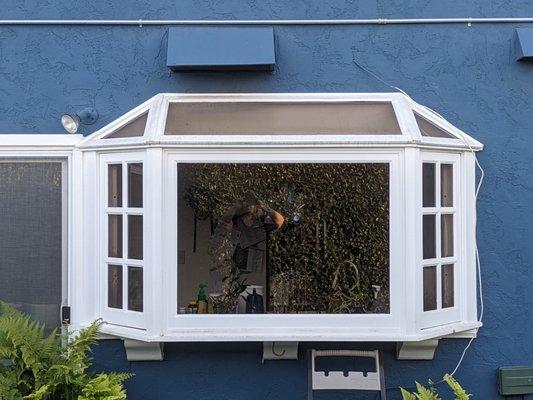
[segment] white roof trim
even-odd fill
[[[212,145],[258,144],[287,145],[309,144],[368,145],[375,144],[380,146],[409,144],[480,150],[484,147],[481,143],[457,128],[428,108],[417,103],[404,93],[393,93],[231,93],[197,94],[164,93],[158,94],[80,142],[77,147],[89,149],[117,147],[117,148],[142,146],[189,145],[203,144]],[[401,135],[294,135],[286,136],[276,135],[165,135],[164,132],[169,103],[176,102],[292,102],[290,101],[307,102],[391,102],[402,133]],[[149,111],[145,132],[143,137],[120,138],[100,140],[148,111]],[[449,133],[456,138],[437,138],[422,136],[414,115],[413,110],[432,123]]]

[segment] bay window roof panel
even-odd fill
[[[165,127],[165,135],[252,135],[256,134],[275,135],[284,134],[288,135],[323,134],[386,135],[400,135],[401,131],[391,102],[242,102],[170,102]]]

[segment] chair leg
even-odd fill
[[[313,395],[312,376],[313,371],[312,370],[312,354],[311,350],[307,350],[308,368],[308,390],[307,399],[309,400],[313,400]]]
[[[379,362],[380,382],[380,394],[381,400],[386,400],[386,389],[385,380],[384,365],[383,354],[380,350],[378,353],[379,357]]]

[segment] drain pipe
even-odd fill
[[[533,23],[533,17],[519,17],[497,18],[425,18],[389,19],[385,18],[373,19],[303,19],[281,20],[164,20],[70,20],[0,20],[0,26],[34,25],[81,26],[158,26],[183,25],[187,26],[196,25],[270,25],[274,26],[287,25],[390,25],[417,24],[466,24],[470,26],[473,24],[502,24]]]

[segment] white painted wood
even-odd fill
[[[128,361],[162,361],[164,358],[163,347],[163,343],[142,341],[131,339],[124,339],[123,342],[126,353],[126,357]]]
[[[439,339],[430,339],[413,342],[401,342],[397,343],[396,354],[396,359],[401,360],[433,360],[436,349],[439,343]]]
[[[376,350],[372,351],[350,350],[311,350],[311,368],[312,390],[352,390],[377,391],[381,391],[381,372],[379,364],[379,352]],[[325,372],[316,370],[315,360],[319,357],[365,357],[374,359],[376,372],[366,372],[366,374],[362,371],[349,371],[345,376],[344,371],[329,371],[327,376]]]
[[[264,363],[265,360],[294,360],[298,359],[298,342],[274,342],[271,341],[267,342],[263,342],[263,351],[262,362]]]
[[[267,331],[273,328],[278,328],[287,331],[305,329],[309,330],[326,328],[331,331],[340,328],[349,328],[353,331],[364,329],[395,329],[400,325],[403,296],[402,284],[404,251],[403,216],[403,178],[400,152],[393,150],[384,150],[348,149],[338,148],[336,149],[302,149],[297,152],[286,149],[282,151],[258,151],[253,149],[243,150],[201,149],[185,151],[168,151],[166,168],[169,172],[168,179],[165,183],[168,190],[166,194],[169,207],[165,208],[164,224],[171,224],[171,228],[167,227],[165,251],[164,275],[168,277],[165,296],[167,304],[171,305],[168,312],[167,331],[203,331],[230,328],[240,329],[244,332],[249,331],[251,326]],[[205,162],[230,162],[234,163],[259,162],[273,163],[312,162],[389,163],[390,169],[390,289],[391,307],[390,314],[284,314],[263,314],[259,315],[245,314],[178,315],[174,306],[177,296],[177,272],[178,268],[176,244],[177,240],[177,203],[180,207],[180,201],[177,197],[177,166],[180,162],[184,163]]]
[[[447,154],[443,152],[421,152],[419,182],[422,183],[422,164],[426,162],[435,164],[436,194],[436,207],[428,208],[422,208],[422,188],[418,193],[420,201],[419,213],[436,215],[436,258],[423,260],[422,255],[422,220],[419,225],[420,235],[419,270],[420,280],[417,286],[420,300],[423,300],[423,287],[422,274],[424,266],[436,266],[437,284],[437,310],[423,311],[422,301],[417,309],[418,317],[418,328],[423,329],[460,321],[463,308],[462,287],[465,276],[464,271],[468,267],[464,261],[462,241],[462,228],[464,224],[461,213],[464,208],[461,173],[462,169],[460,154]],[[453,231],[454,235],[454,257],[448,258],[441,257],[441,215],[443,213],[453,213],[454,217]],[[454,306],[449,308],[442,308],[441,277],[441,269],[443,264],[454,263]],[[453,207],[440,207],[441,185],[440,167],[442,163],[453,165]]]
[[[308,341],[389,341],[410,342],[445,337],[470,335],[482,325],[477,320],[475,252],[475,167],[473,150],[482,150],[482,145],[437,115],[401,93],[337,93],[283,94],[158,94],[86,139],[79,135],[0,135],[0,157],[14,160],[32,157],[62,158],[68,160],[68,301],[72,308],[73,328],[79,329],[100,316],[107,320],[102,329],[103,334],[150,342],[173,341],[267,341],[287,342]],[[177,162],[385,162],[390,164],[391,226],[390,271],[391,313],[387,315],[176,315],[177,276],[176,243],[177,197],[176,192]],[[326,102],[391,101],[403,135],[293,135],[289,137],[248,135],[174,136],[163,134],[169,102]],[[144,214],[144,261],[128,260],[123,264],[144,266],[144,313],[106,309],[106,291],[104,271],[106,231],[105,227],[106,177],[104,171],[105,162],[114,161],[124,163],[135,160],[144,162],[144,210],[123,208],[120,212]],[[422,214],[443,211],[455,213],[455,257],[435,261],[456,263],[455,307],[423,314],[421,268],[433,261],[422,260],[421,234]],[[454,162],[454,208],[421,210],[421,164],[423,160]],[[149,114],[144,137],[102,139],[147,110]],[[459,139],[422,137],[412,110],[453,135]]]
[[[120,153],[100,154],[98,162],[99,190],[98,200],[99,210],[95,220],[99,222],[99,262],[95,269],[99,272],[99,309],[97,316],[103,318],[106,323],[142,329],[147,329],[147,311],[145,302],[149,296],[151,300],[153,285],[146,284],[146,276],[151,274],[145,267],[145,256],[148,252],[150,238],[148,234],[148,229],[143,216],[143,260],[128,259],[127,255],[128,241],[128,215],[144,215],[145,203],[150,194],[144,169],[146,164],[146,152],[126,152]],[[108,192],[107,194],[108,184],[107,178],[108,172],[108,164],[122,164],[122,207],[113,208],[111,213],[122,215],[123,258],[109,258],[106,253],[108,238],[108,215],[111,211],[107,206]],[[128,190],[127,167],[128,163],[143,163],[143,208],[130,209],[126,207]],[[128,310],[128,300],[127,296],[128,284],[128,266],[134,266],[143,268],[143,312]],[[122,290],[123,300],[122,309],[110,308],[107,304],[107,269],[109,264],[122,266],[123,276],[123,285]],[[147,304],[153,304],[150,299]]]

